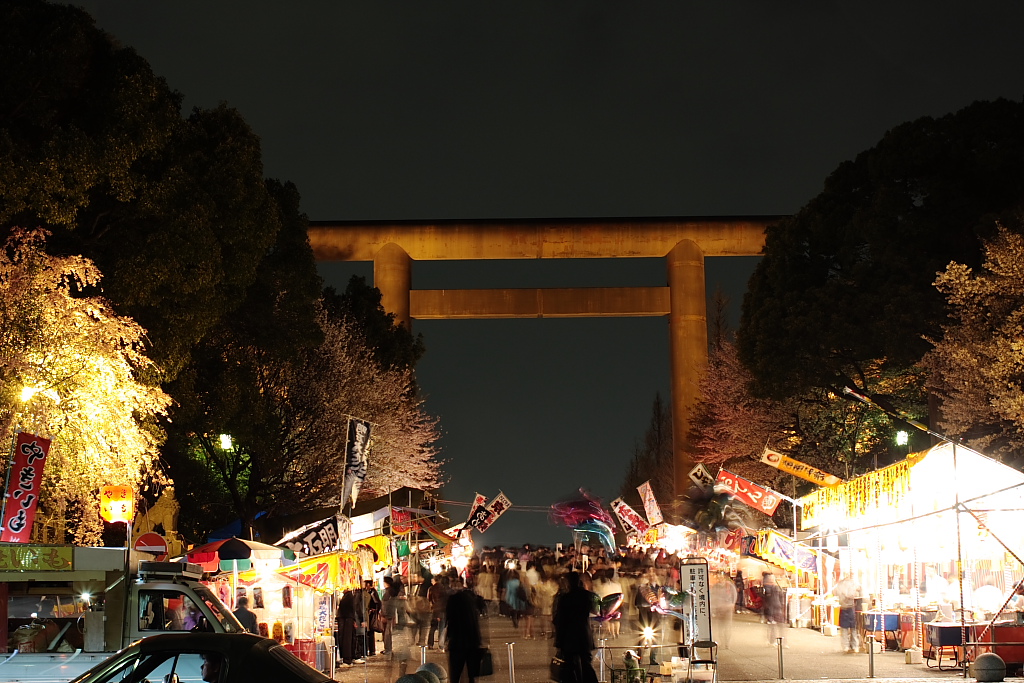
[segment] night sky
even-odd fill
[[[238,109],[262,139],[266,175],[296,182],[311,220],[363,220],[745,215],[791,214],[820,191],[825,178],[839,163],[874,145],[891,126],[922,116],[942,116],[980,99],[1024,97],[1024,2],[643,2],[350,2],[180,1],[95,0],[81,3],[104,29],[138,51],[185,99],[186,109],[225,102]],[[476,490],[492,497],[501,488],[515,504],[540,509],[584,486],[607,501],[615,496],[636,442],[643,436],[656,392],[669,396],[667,318],[447,321],[413,322],[428,348],[417,372],[431,411],[442,419],[449,482],[442,497],[468,503]],[[414,264],[413,287],[430,288],[665,285],[662,259],[606,261],[452,262]],[[478,540],[484,545],[570,541],[568,531],[550,526],[544,513],[512,510]],[[731,300],[734,323],[755,258],[708,259],[708,295],[720,288]],[[324,280],[342,290],[350,274],[372,275],[370,264],[321,264]]]

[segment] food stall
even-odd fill
[[[346,590],[359,588],[364,577],[372,576],[373,556],[366,548],[355,552],[335,551],[299,560],[293,564],[275,567],[258,567],[237,573],[237,581],[230,573],[222,577],[235,584],[234,598],[248,597],[250,608],[256,615],[260,635],[278,640],[311,666],[323,669],[330,663],[326,658],[333,645],[330,636],[334,629],[337,595]]]
[[[850,574],[862,586],[866,613],[880,615],[875,621],[886,627],[893,618],[899,621],[901,633],[899,647],[928,643],[923,624],[933,620],[966,624],[994,622],[1024,570],[1015,550],[1024,546],[1024,474],[963,446],[943,443],[894,464],[833,487],[820,489],[802,499],[802,529],[814,530],[836,561],[826,568],[825,592],[840,575]]]

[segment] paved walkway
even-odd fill
[[[713,634],[723,645],[719,653],[719,677],[721,681],[772,681],[784,678],[791,682],[828,680],[864,682],[869,676],[869,654],[845,654],[839,650],[839,638],[825,636],[814,629],[785,627],[780,671],[779,649],[767,643],[768,626],[760,622],[757,614],[740,614],[735,617],[729,638],[724,632]],[[525,639],[521,623],[519,631],[514,630],[509,619],[493,616],[481,621],[484,637],[492,652],[495,668],[495,675],[480,680],[484,683],[549,683],[549,662],[554,653],[550,639]],[[435,650],[423,652],[418,648],[410,648],[407,633],[395,634],[395,654],[389,657],[379,655],[364,664],[336,671],[335,678],[346,683],[394,683],[402,674],[415,672],[423,656],[447,669],[446,654]],[[874,655],[874,679],[880,683],[897,679],[904,683],[933,683],[965,681],[961,671],[940,671],[925,664],[906,664],[904,652],[881,652]],[[622,654],[636,643],[633,632],[624,621],[620,637],[606,640],[607,664],[601,681],[611,681],[610,667],[622,668]],[[665,646],[662,659],[670,659],[675,648]],[[509,669],[510,653],[514,662],[514,674]],[[1013,683],[1024,683],[1022,678],[1007,678]],[[595,658],[595,669],[601,674],[599,663]]]

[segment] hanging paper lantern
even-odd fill
[[[134,490],[128,486],[105,486],[100,488],[100,513],[102,518],[109,523],[115,523],[120,522],[131,523],[134,516],[135,499]]]

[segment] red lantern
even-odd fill
[[[134,490],[128,486],[105,486],[100,488],[100,515],[106,521],[112,523],[123,522],[127,524],[132,522],[134,516],[135,498]]]

